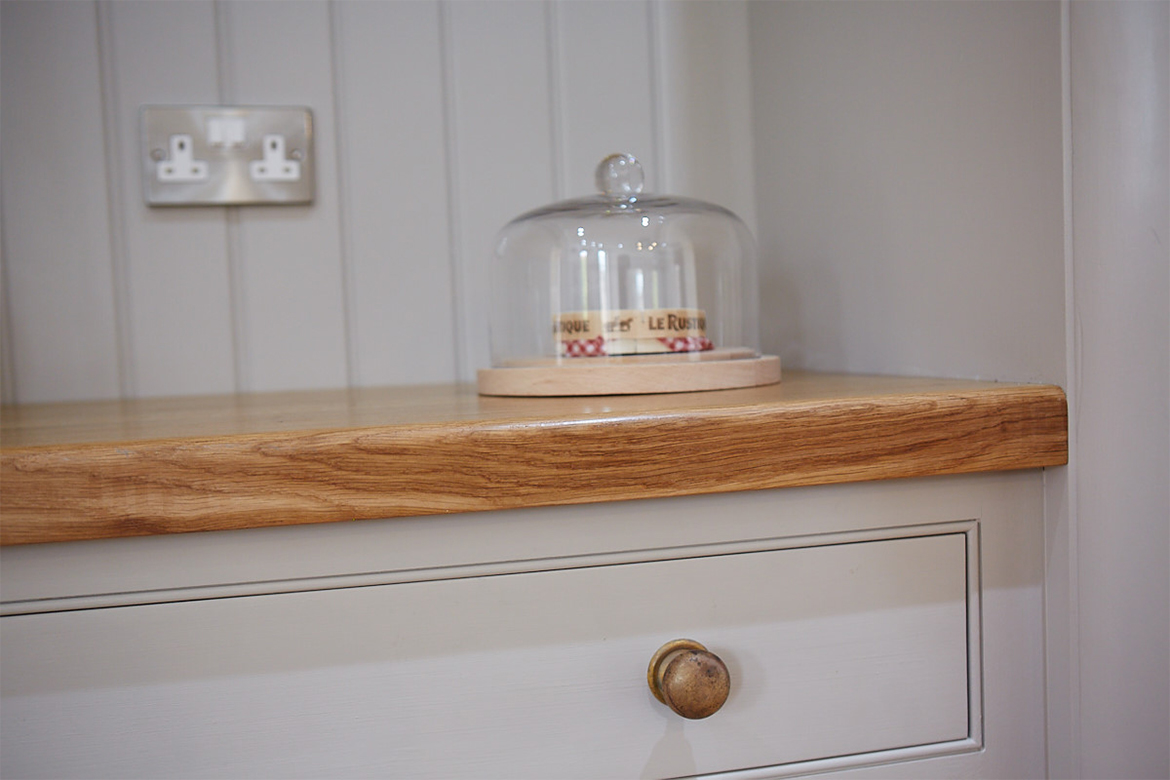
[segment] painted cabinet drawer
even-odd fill
[[[3,618],[4,777],[544,777],[666,777],[778,766],[813,768],[871,762],[888,750],[969,750],[977,717],[978,632],[974,524],[954,524],[904,537],[778,543],[770,549],[606,566]],[[725,661],[733,677],[729,700],[706,720],[685,721],[654,699],[646,684],[646,664],[660,644],[682,636],[700,641]]]

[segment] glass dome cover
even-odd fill
[[[693,199],[643,194],[643,170],[634,156],[619,154],[604,158],[596,170],[597,195],[563,201],[525,213],[510,222],[498,233],[492,265],[490,336],[493,367],[479,372],[479,392],[494,395],[580,395],[689,391],[768,384],[779,380],[779,359],[759,355],[756,248],[749,230],[733,213],[721,207]]]

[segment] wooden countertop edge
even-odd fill
[[[542,419],[482,420],[164,439],[151,441],[29,447],[0,451],[0,544],[10,545],[261,527],[663,497],[1054,466],[1067,464],[1067,404],[1061,388],[1047,385],[987,385],[978,388],[737,405]]]

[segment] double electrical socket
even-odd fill
[[[299,107],[144,106],[141,110],[142,165],[145,201],[152,206],[280,204],[302,204],[312,202],[314,195],[313,134],[311,110]]]

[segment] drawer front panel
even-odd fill
[[[969,692],[969,534],[960,532],[632,564],[232,599],[3,617],[2,711],[4,776],[555,777],[664,777],[770,766],[878,751],[965,740],[971,733]],[[654,699],[646,684],[646,665],[660,644],[679,637],[694,638],[722,657],[732,673],[732,693],[721,711],[704,721],[685,721]]]

